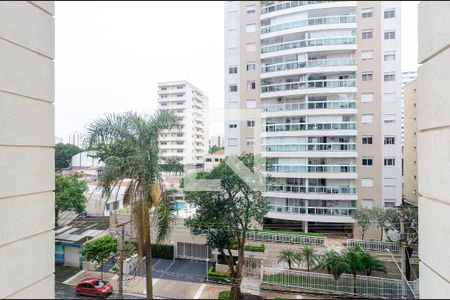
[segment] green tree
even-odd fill
[[[246,234],[254,225],[262,223],[264,217],[269,210],[269,202],[262,195],[260,191],[255,191],[224,162],[237,157],[228,157],[209,173],[203,173],[198,176],[204,179],[220,179],[220,191],[185,191],[185,200],[195,208],[196,214],[187,219],[185,223],[195,235],[205,234],[208,246],[217,249],[225,258],[229,267],[231,283],[232,284],[231,293],[234,299],[241,298],[240,285],[244,263],[244,249],[246,241]],[[243,154],[237,158],[253,172],[257,171],[261,158],[252,154]],[[236,265],[233,259],[232,252],[233,244],[237,244],[238,259]]]
[[[55,167],[56,171],[60,171],[64,168],[65,168],[69,167],[71,162],[72,156],[73,156],[81,152],[82,152],[82,150],[76,146],[71,144],[67,144],[59,143],[55,145]]]
[[[213,146],[209,148],[208,153],[211,154],[212,154],[220,150],[222,150],[225,148],[222,146],[213,145]]]
[[[373,271],[377,271],[386,273],[386,269],[382,262],[365,251],[363,251],[362,258],[362,262],[365,275],[370,276],[372,276],[371,275]]]
[[[337,282],[341,275],[348,272],[348,265],[345,261],[342,255],[341,255],[334,250],[330,250],[326,252],[325,252],[323,256],[321,256],[319,264],[319,267],[323,269],[327,270],[328,274],[333,275],[337,285]]]
[[[55,178],[55,225],[58,226],[58,219],[60,212],[68,211],[72,211],[77,213],[81,213],[85,208],[86,202],[86,198],[83,192],[87,191],[87,187],[85,181],[82,180],[80,174],[72,174],[74,175],[64,176],[57,175]]]
[[[310,246],[304,246],[300,252],[299,255],[301,257],[301,261],[305,263],[307,267],[307,270],[308,272],[313,268],[318,265],[319,261],[319,257],[316,252],[314,248]]]
[[[292,264],[295,263],[299,263],[301,260],[301,256],[300,258],[299,253],[297,253],[291,249],[282,249],[278,257],[278,262],[284,262],[288,264],[289,269],[292,269]]]
[[[372,221],[372,216],[369,209],[359,209],[354,211],[353,210],[352,216],[353,218],[356,222],[361,228],[362,234],[362,239],[363,241],[365,237],[365,233],[368,229]]]
[[[380,230],[380,241],[383,241],[383,237],[384,231],[386,227],[387,221],[387,217],[386,210],[381,208],[372,208],[371,210],[370,208],[370,213],[372,221],[376,223]]]
[[[357,292],[356,281],[356,277],[358,273],[366,271],[365,270],[365,266],[363,261],[364,253],[363,249],[359,246],[355,246],[357,247],[349,248],[344,254],[344,258],[345,262],[348,266],[347,271],[353,275],[353,284],[354,294],[358,293]]]
[[[95,121],[88,126],[88,133],[89,149],[96,151],[98,158],[106,164],[99,179],[100,185],[108,199],[114,187],[127,178],[132,180],[126,191],[124,196],[132,205],[132,217],[137,231],[137,251],[141,260],[145,255],[147,299],[153,298],[151,250],[150,209],[155,208],[154,221],[156,222],[157,242],[164,241],[170,232],[174,219],[172,208],[174,204],[173,197],[168,197],[161,177],[162,168],[158,163],[159,152],[158,143],[159,137],[163,130],[173,129],[177,124],[177,118],[174,113],[166,111],[160,111],[152,116],[146,116],[131,112],[120,114],[111,114]]]
[[[182,174],[184,170],[184,168],[182,162],[182,158],[173,156],[171,156],[164,160],[164,162],[161,166],[162,170],[166,172],[171,172],[175,174]]]
[[[95,262],[100,264],[101,270],[101,279],[103,279],[103,266],[104,262],[114,255],[117,251],[117,239],[109,235],[105,235],[105,236],[98,238],[92,240],[87,242],[83,245],[81,249],[81,253],[84,259],[88,261]]]

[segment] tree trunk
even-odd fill
[[[240,286],[242,275],[242,271],[245,259],[244,256],[245,239],[243,237],[238,243],[238,259],[236,271],[235,278],[231,292],[232,294],[232,299],[237,299],[241,298],[241,291]]]
[[[384,231],[382,227],[381,226],[380,235],[380,240],[382,243],[383,239],[383,231]]]
[[[412,248],[408,246],[404,250],[406,255],[405,256],[406,263],[405,266],[405,276],[409,282],[410,280],[411,282],[411,271],[410,258],[413,252],[413,248]]]
[[[354,294],[356,295],[357,294],[356,281],[356,274],[353,274],[353,284]]]
[[[232,299],[237,299],[237,297],[240,297],[240,287],[237,276],[237,271],[234,266],[234,261],[231,249],[227,249],[228,253],[228,256],[225,255],[224,252],[221,252],[224,256],[228,264],[230,273],[231,285],[231,291],[230,291]]]
[[[365,230],[362,230],[362,240],[364,240],[365,234]]]
[[[103,280],[103,259],[101,262],[100,270],[101,268],[101,280]]]
[[[150,223],[148,211],[144,212],[144,214],[146,217],[145,221],[149,221],[143,223],[146,224],[147,239],[145,245],[145,253],[146,259],[145,263],[146,269],[146,285],[147,299],[153,299],[153,295],[152,274],[152,257],[151,244]],[[144,209],[145,209],[146,205],[143,205]]]
[[[288,262],[288,266],[291,271],[291,260],[286,261]]]

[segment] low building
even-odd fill
[[[214,146],[219,147],[223,147],[224,145],[223,140],[223,136],[219,135],[215,135],[217,136],[212,136],[209,140],[209,148],[212,148]]]
[[[210,171],[220,164],[220,163],[225,157],[224,151],[223,149],[211,154],[207,154],[205,157],[205,171]]]
[[[131,179],[125,179],[116,184],[111,191],[110,195],[108,198],[105,196],[102,188],[98,186],[98,181],[87,182],[88,190],[84,193],[87,200],[86,205],[86,211],[87,215],[92,216],[109,216],[112,211],[124,209],[129,204],[124,202],[124,196],[126,191],[131,183]]]

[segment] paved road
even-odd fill
[[[95,297],[82,296],[78,296],[76,295],[74,286],[71,286],[59,283],[56,283],[55,288],[55,295],[56,299],[95,299]],[[127,299],[145,299],[145,297],[143,296],[124,294],[124,298]],[[117,294],[114,292],[106,299],[116,299]]]

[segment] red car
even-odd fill
[[[100,297],[107,297],[112,293],[113,289],[111,285],[99,279],[95,278],[85,278],[78,283],[76,287],[76,294],[79,295],[81,294],[86,295]]]

